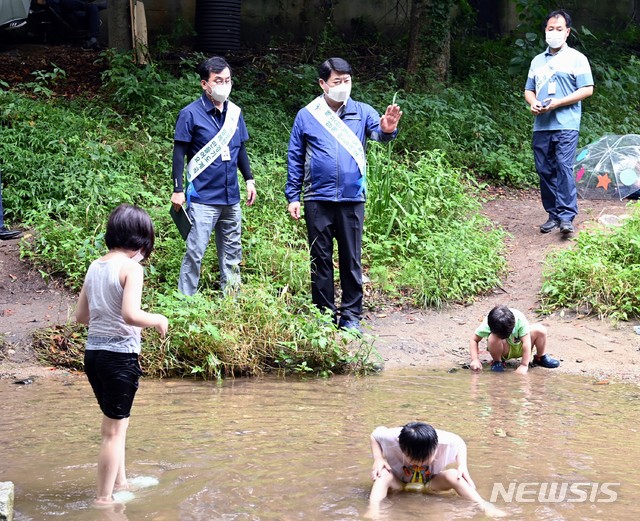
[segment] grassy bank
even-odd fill
[[[171,187],[170,170],[173,128],[178,111],[202,92],[193,68],[202,57],[192,56],[179,67],[165,68],[160,63],[142,68],[132,65],[127,56],[107,54],[108,64],[98,96],[70,101],[46,96],[62,73],[45,72],[35,77],[41,91],[34,96],[34,86],[16,85],[2,92],[0,157],[8,215],[36,231],[23,251],[48,275],[62,277],[69,287],[79,289],[88,264],[106,250],[102,238],[107,215],[120,202],[138,204],[150,212],[157,230],[156,249],[146,267],[145,307],[168,314],[171,334],[163,343],[150,332],[145,339],[145,366],[151,376],[197,374],[210,378],[275,370],[319,374],[370,370],[378,360],[370,342],[337,332],[310,304],[309,263],[304,225],[289,220],[283,194],[289,133],[296,111],[318,93],[316,74],[311,65],[283,64],[269,54],[253,57],[250,65],[236,67],[233,100],[242,106],[251,137],[248,148],[259,194],[258,205],[243,209],[243,291],[236,300],[222,298],[217,285],[217,260],[212,246],[203,263],[200,294],[187,301],[175,291],[184,244],[168,215]],[[376,70],[374,74],[355,76],[353,98],[368,102],[381,112],[395,94],[404,111],[399,138],[390,145],[369,147],[368,197],[364,241],[364,269],[370,279],[369,294],[423,307],[467,301],[497,285],[504,266],[502,234],[480,215],[483,182],[487,180],[525,186],[536,181],[529,147],[531,120],[521,95],[524,78],[507,74],[509,48],[494,42],[470,43],[464,57],[454,61],[454,70],[466,70],[447,85],[427,85],[423,92],[402,92],[391,70]],[[622,112],[618,103],[630,87],[618,85],[623,77],[632,78],[638,61],[629,56],[620,58],[620,68],[604,68],[607,75],[617,74],[611,86],[600,89],[586,107],[583,141],[615,127],[616,131],[627,132],[640,122],[637,112]],[[83,331],[74,327],[66,331],[71,351],[80,352]],[[373,308],[377,301],[371,297],[365,304]]]
[[[570,308],[585,314],[593,313],[603,317],[610,317],[616,320],[627,320],[640,317],[640,289],[638,283],[640,275],[640,205],[636,203],[632,205],[631,217],[619,228],[598,232],[580,233],[574,247],[569,250],[556,252],[548,258],[548,263],[544,274],[545,280],[541,292],[542,309],[551,310],[563,308]]]

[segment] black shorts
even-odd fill
[[[134,353],[121,353],[104,350],[86,350],[84,360],[85,371],[101,409],[105,416],[112,419],[123,419],[129,417],[133,401],[139,385],[139,377],[143,375],[138,360],[138,355]]]

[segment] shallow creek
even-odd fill
[[[13,481],[16,487],[15,521],[65,519],[84,520],[364,520],[370,483],[369,433],[378,425],[397,426],[418,419],[458,434],[467,442],[469,469],[481,495],[508,513],[508,519],[569,520],[635,520],[640,519],[640,472],[637,461],[640,454],[639,387],[628,384],[597,385],[594,381],[534,368],[525,378],[511,373],[474,375],[465,370],[454,373],[409,369],[385,371],[379,376],[302,380],[291,378],[235,379],[220,384],[187,380],[142,380],[133,408],[127,443],[128,476],[153,476],[160,484],[136,492],[134,499],[110,512],[92,509],[101,414],[84,376],[71,376],[63,380],[40,379],[29,385],[16,385],[7,380],[0,381],[0,481]],[[381,517],[390,521],[422,519],[485,519],[476,508],[457,497],[404,493],[391,495],[383,505]]]

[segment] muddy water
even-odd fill
[[[468,442],[470,472],[481,494],[488,500],[496,482],[507,492],[512,486],[514,503],[497,494],[496,505],[508,512],[508,519],[577,520],[637,520],[640,515],[640,471],[636,460],[640,452],[638,387],[624,384],[594,385],[594,381],[561,375],[539,369],[522,378],[512,373],[472,375],[465,371],[452,374],[421,371],[387,371],[379,376],[364,378],[338,377],[327,380],[262,379],[227,381],[221,385],[181,380],[143,381],[134,406],[127,446],[128,475],[158,477],[160,485],[139,491],[122,511],[102,512],[91,509],[99,435],[100,413],[84,377],[69,377],[65,382],[39,380],[25,387],[0,380],[0,481],[13,481],[16,486],[16,520],[243,520],[363,520],[366,511],[370,468],[369,434],[378,424],[393,426],[420,419],[459,434]],[[476,509],[455,496],[441,497],[404,493],[391,496],[383,506],[382,518],[395,521],[419,519],[484,519]],[[572,484],[562,502],[547,503],[539,499],[540,483],[557,483],[557,491]],[[601,483],[620,483],[602,490]]]

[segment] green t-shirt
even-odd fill
[[[513,331],[507,339],[508,344],[513,345],[519,345],[523,336],[524,336],[530,332],[530,327],[528,322],[524,315],[519,311],[513,308],[509,308],[515,316],[515,325]],[[476,329],[475,334],[482,338],[486,338],[492,333],[488,325],[488,317],[486,317],[480,326]]]

